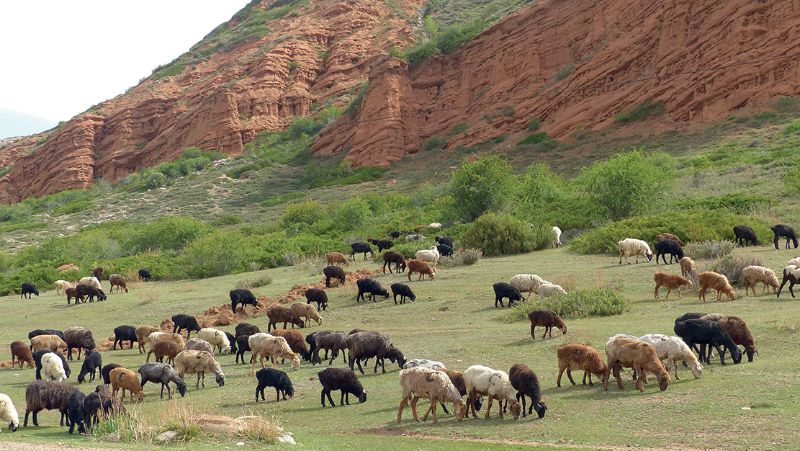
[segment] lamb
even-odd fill
[[[325,311],[328,306],[328,298],[326,293],[323,289],[317,288],[308,288],[304,294],[306,298],[309,305],[314,301],[317,305],[317,310]]]
[[[302,334],[298,330],[277,329],[272,331],[273,336],[284,338],[292,351],[296,354],[300,355],[303,360],[310,361],[311,356],[306,342]]]
[[[95,352],[89,351],[85,356],[83,364],[80,372],[77,378],[78,384],[83,383],[87,374],[91,375],[89,381],[94,381],[96,376],[96,371],[102,367],[102,358],[100,352]]]
[[[416,251],[415,256],[416,260],[420,261],[424,261],[436,266],[440,258],[440,254],[436,246],[433,246],[429,249]]]
[[[453,237],[445,236],[446,237],[435,236],[434,241],[439,244],[444,245],[445,245],[451,248],[454,248],[454,242],[452,238]]]
[[[73,284],[67,281],[63,280],[57,280],[53,283],[56,289],[56,293],[59,294],[63,294],[65,293],[67,289],[73,288]]]
[[[656,261],[658,266],[660,256],[666,266],[666,255],[670,254],[670,265],[673,261],[673,257],[677,262],[685,256],[682,248],[678,241],[669,239],[665,240],[655,242],[656,256]]]
[[[168,394],[168,399],[173,399],[172,392],[169,383],[172,382],[175,384],[179,394],[184,398],[186,391],[186,384],[175,369],[167,364],[161,363],[146,363],[137,370],[140,375],[142,388],[148,382],[161,383],[161,389],[160,398],[163,399],[163,392],[166,387]]]
[[[733,288],[730,284],[726,276],[715,272],[707,271],[699,274],[698,278],[699,290],[699,298],[705,302],[706,302],[705,294],[708,289],[711,288],[717,291],[716,301],[719,302],[723,293],[727,295],[730,301],[733,301],[735,296],[735,292]]]
[[[210,343],[205,340],[198,338],[191,338],[186,344],[185,350],[192,350],[205,351],[213,354],[213,349]]]
[[[313,319],[318,325],[322,325],[323,319],[320,315],[315,307],[309,304],[296,303],[289,306],[300,318],[304,319],[304,324],[310,326]]]
[[[638,263],[638,256],[642,255],[647,258],[647,261],[652,261],[653,254],[646,242],[638,239],[630,238],[626,238],[618,242],[619,257],[619,263],[621,266],[623,257],[625,258],[626,263],[630,264],[627,257],[635,256],[637,265]]]
[[[239,323],[235,328],[235,336],[238,337],[244,335],[252,335],[256,333],[260,333],[259,327],[255,325],[247,323]]]
[[[755,246],[759,245],[758,244],[757,237],[753,229],[747,226],[743,225],[738,225],[733,227],[733,230],[735,238],[735,243],[740,246],[745,247],[749,242]]]
[[[636,387],[642,392],[647,381],[646,376],[647,371],[653,373],[658,380],[660,390],[663,391],[667,389],[670,382],[670,376],[659,358],[653,345],[631,338],[614,336],[609,339],[605,347],[608,367],[603,379],[604,390],[608,391],[608,383],[612,370],[620,391],[624,388],[620,373],[621,368],[626,367],[633,368],[637,375]]]
[[[391,240],[387,240],[373,239],[371,238],[366,241],[373,244],[378,248],[378,252],[382,252],[384,250],[392,248],[394,244]]]
[[[32,354],[36,370],[35,373],[35,380],[42,380],[41,374],[43,369],[42,361],[42,357],[46,354],[52,353],[48,350],[40,350],[42,351],[37,351]],[[67,378],[71,375],[71,370],[66,360],[62,354],[56,352],[55,354],[61,361],[65,374]]]
[[[148,341],[150,334],[160,331],[159,327],[151,326],[140,326],[135,329],[136,339],[138,346],[139,353],[142,354],[145,349],[145,345]]]
[[[80,360],[81,352],[84,349],[89,352],[95,349],[96,345],[91,331],[85,328],[77,326],[73,326],[64,331],[64,340],[67,346],[67,358],[72,361],[72,349],[76,348],[78,352],[77,360]]]
[[[735,316],[727,316],[710,314],[700,318],[716,321],[731,338],[736,345],[743,345],[748,358],[748,362],[753,362],[753,358],[757,351],[754,338],[751,332],[744,321],[740,318]],[[712,318],[713,315],[717,318]]]
[[[19,426],[19,415],[10,397],[6,394],[0,393],[0,421],[8,421],[9,430],[16,432]]]
[[[314,334],[314,344],[315,344],[311,360],[312,364],[321,363],[321,360],[319,354],[321,350],[325,350],[326,360],[328,355],[328,351],[331,351],[331,357],[329,363],[330,366],[338,355],[340,350],[342,353],[343,361],[346,361],[346,356],[344,352],[348,347],[348,335],[343,332],[338,332],[324,331]]]
[[[138,337],[134,326],[125,325],[121,325],[114,329],[114,343],[113,348],[115,351],[118,342],[123,350],[124,348],[124,341],[129,341],[130,349],[134,348],[133,347],[133,343],[138,341]]]
[[[751,265],[742,269],[742,279],[744,282],[747,294],[750,288],[752,288],[754,297],[756,293],[755,285],[760,282],[764,284],[765,290],[770,286],[775,294],[779,285],[776,275],[771,269],[760,266]]]
[[[382,257],[384,262],[382,270],[385,275],[387,264],[390,272],[393,273],[392,266],[394,262],[397,273],[404,272],[406,268],[406,260],[402,253],[390,251],[384,253]]]
[[[527,292],[529,299],[532,293],[537,293],[538,287],[547,282],[536,274],[517,274],[511,278],[509,283],[520,292]]]
[[[431,280],[435,277],[436,271],[426,262],[419,260],[411,259],[407,261],[408,275],[408,279],[410,283],[411,277],[413,273],[420,273],[418,281],[423,279],[425,275],[429,276]]]
[[[562,232],[560,228],[556,226],[553,226],[551,230],[552,230],[553,238],[553,247],[557,248],[563,246],[561,239]]]
[[[700,359],[710,365],[711,346],[715,349],[720,356],[720,363],[725,366],[724,355],[719,346],[724,346],[731,354],[735,365],[740,363],[742,356],[737,346],[721,325],[713,321],[698,319],[689,319],[685,321],[676,323],[674,327],[674,332],[691,348],[696,344],[701,346]],[[708,354],[703,353],[707,345],[708,347]]]
[[[357,280],[358,293],[356,300],[358,302],[362,300],[366,301],[365,294],[369,294],[369,299],[375,302],[375,296],[380,295],[387,299],[389,295],[387,290],[382,287],[378,281],[370,278],[366,278]]]
[[[258,357],[262,368],[264,367],[263,361],[265,357],[270,357],[273,367],[277,366],[277,357],[290,358],[292,362],[292,370],[298,370],[301,361],[291,349],[287,341],[282,337],[278,337],[263,333],[258,333],[248,337],[248,344],[252,352],[251,361],[254,374],[256,358]]]
[[[523,299],[522,295],[518,289],[510,284],[503,282],[499,282],[492,285],[495,295],[495,307],[504,307],[503,298],[508,298],[508,306],[512,307],[515,302],[522,301]]]
[[[563,321],[555,312],[542,310],[536,310],[529,313],[528,317],[531,323],[531,335],[534,340],[535,338],[535,327],[540,326],[545,327],[545,332],[543,333],[542,340],[549,334],[552,339],[552,328],[557,327],[561,330],[563,335],[567,333],[567,327]]]
[[[86,413],[84,407],[84,403],[86,396],[85,394],[79,391],[72,392],[68,399],[67,414],[69,429],[68,433],[73,434],[77,423],[79,434],[85,434],[88,428],[86,425]]]
[[[305,328],[305,323],[297,314],[293,309],[276,305],[270,306],[267,310],[267,315],[269,319],[268,324],[268,331],[273,328],[277,328],[277,323],[282,322],[285,329],[288,323],[292,324],[292,329],[296,325],[301,328]]]
[[[682,257],[679,262],[681,270],[681,275],[686,278],[690,278],[696,283],[696,265],[693,259],[689,257]]]
[[[60,349],[66,350],[67,346],[66,342],[56,335],[38,335],[31,338],[31,342],[30,349],[35,352],[45,350],[56,352]]]
[[[101,374],[104,384],[109,385],[110,383],[110,373],[113,369],[123,367],[120,365],[115,363],[111,363],[106,365],[101,368]]]
[[[182,329],[187,331],[187,339],[190,338],[191,331],[200,331],[201,329],[195,317],[190,315],[182,314],[178,314],[171,317],[174,325],[173,328],[173,333],[181,333]]]
[[[78,285],[82,285],[92,287],[98,290],[102,290],[102,287],[99,278],[93,276],[91,277],[84,277],[80,279],[79,278]]]
[[[220,387],[224,386],[225,381],[224,376],[219,363],[214,359],[213,355],[204,351],[200,351],[184,350],[175,357],[174,366],[182,380],[185,374],[197,374],[197,379],[196,388],[205,387],[204,382],[205,372],[214,372],[216,382]]]
[[[97,298],[98,302],[108,299],[103,290],[91,286],[79,284],[75,287],[74,296],[76,299],[76,304],[80,302],[84,302],[85,298],[88,298],[89,302],[94,302],[94,299]],[[68,289],[68,303],[70,294]]]
[[[793,244],[795,249],[798,248],[799,243],[794,230],[792,227],[782,224],[777,224],[770,228],[774,234],[774,238],[773,243],[776,250],[779,249],[779,237],[785,237],[786,241],[785,244],[785,248],[789,250],[790,240]]]
[[[42,381],[34,381],[26,387],[25,398],[26,396],[26,410],[23,426],[27,427],[29,414],[32,413],[33,426],[39,426],[38,419],[38,413],[42,410],[59,410],[61,414],[60,422],[60,426],[64,427],[64,421],[67,416],[68,401],[71,394],[79,390],[77,388],[65,383],[60,382]]]
[[[484,366],[480,365],[473,365],[466,369],[463,373],[465,383],[468,395],[467,408],[467,415],[471,410],[473,418],[477,418],[475,402],[478,395],[489,396],[489,402],[485,416],[486,420],[490,418],[490,413],[492,404],[495,399],[502,404],[503,401],[507,401],[511,409],[514,419],[518,419],[520,414],[520,405],[517,399],[517,392],[512,385],[510,381],[507,373]],[[501,407],[499,413],[501,419],[504,414]]]
[[[526,396],[531,398],[531,404],[527,412],[527,414],[531,414],[535,410],[539,418],[544,418],[547,408],[546,404],[541,399],[541,387],[537,375],[527,366],[523,364],[514,364],[510,369],[508,374],[512,387],[517,390],[516,399],[522,401],[522,417],[526,417]]]
[[[362,242],[356,242],[351,244],[351,258],[355,261],[355,253],[363,253],[364,257],[364,260],[367,260],[367,253],[369,253],[372,259],[374,257],[374,253],[371,247],[368,243]]]
[[[136,395],[136,400],[143,401],[143,390],[137,375],[134,371],[123,367],[118,367],[110,371],[109,376],[112,388],[112,397],[116,397],[118,391],[121,391],[120,401],[124,401],[125,395],[125,391],[128,390],[131,396],[131,401],[134,401],[134,395]]]
[[[28,332],[28,338],[31,339],[36,336],[43,335],[55,335],[63,340],[64,336],[62,331],[53,329],[36,329]]]
[[[397,362],[401,369],[406,361],[402,352],[392,344],[388,336],[384,334],[373,332],[358,332],[347,337],[349,366],[353,371],[356,364],[363,375],[365,373],[361,364],[362,359],[376,358],[374,372],[377,373],[377,366],[381,365],[383,374],[385,371],[385,359],[388,358],[392,363]]]
[[[236,341],[237,347],[235,363],[239,364],[238,363],[241,358],[241,363],[244,363],[244,353],[250,351],[249,344],[248,340],[250,335],[241,335],[236,337]]]
[[[144,282],[147,282],[151,280],[152,276],[152,275],[149,270],[145,269],[139,269],[137,273],[140,280]]]
[[[150,355],[155,353],[155,360],[158,362],[163,362],[164,357],[167,357],[167,363],[173,363],[175,358],[184,348],[174,341],[160,341],[154,343],[147,355],[146,362],[149,362]]]
[[[466,412],[466,407],[462,398],[458,391],[447,375],[440,371],[419,367],[401,370],[399,375],[402,392],[402,397],[397,416],[397,422],[400,423],[403,410],[410,402],[415,420],[419,421],[416,405],[420,398],[430,399],[431,403],[428,410],[433,413],[433,422],[437,423],[436,408],[438,402],[453,402],[457,420],[462,422]],[[423,420],[427,419],[427,411]]]
[[[557,350],[559,373],[557,380],[557,386],[561,388],[561,378],[566,369],[567,376],[572,385],[576,385],[571,374],[571,370],[584,370],[583,383],[585,386],[588,374],[589,385],[593,385],[592,380],[592,374],[602,379],[607,369],[607,364],[596,349],[587,345],[573,343],[561,346]]]
[[[794,285],[800,280],[800,265],[794,265],[790,264],[784,268],[782,281],[779,288],[777,292],[778,299],[782,290],[786,283],[789,282],[789,291],[792,297],[795,298],[793,290]]]
[[[397,297],[400,296],[400,304],[405,304],[406,298],[407,298],[414,302],[416,298],[416,296],[408,285],[401,283],[395,283],[390,286],[391,287],[394,302],[397,306]]]
[[[330,394],[331,391],[341,390],[341,395],[340,405],[343,406],[346,402],[349,406],[349,393],[357,397],[360,403],[366,402],[367,398],[367,394],[354,371],[348,369],[336,368],[326,368],[318,373],[318,379],[322,386],[321,397],[322,406],[324,409],[326,396],[332,408],[336,406]]]
[[[326,254],[327,265],[331,266],[333,265],[337,266],[341,265],[346,267],[349,263],[349,261],[343,253],[339,252],[330,252]]]
[[[547,282],[539,286],[538,290],[538,294],[540,298],[544,298],[556,295],[562,295],[568,293],[561,286]]]
[[[259,393],[261,396],[261,401],[265,400],[264,393],[265,387],[274,387],[276,391],[276,402],[279,402],[282,394],[284,402],[287,400],[286,396],[293,397],[294,393],[294,388],[287,374],[283,371],[270,368],[263,368],[256,372],[256,377],[258,381],[256,389],[255,399],[258,403]]]
[[[62,382],[66,380],[67,378],[61,358],[55,353],[50,352],[45,354],[41,357],[42,372],[45,380],[51,381]]]
[[[20,298],[31,299],[31,295],[34,294],[39,298],[39,292],[35,285],[31,283],[21,283]]]
[[[340,286],[344,285],[346,278],[344,270],[336,266],[328,266],[323,269],[323,273],[325,277],[325,284],[326,288],[331,288],[331,279],[338,280]]]
[[[668,363],[664,365],[668,369],[673,365],[676,379],[680,381],[678,373],[678,361],[683,361],[689,368],[695,378],[700,378],[702,373],[703,366],[697,359],[694,353],[684,341],[680,337],[661,335],[663,334],[649,334],[639,337],[639,340],[653,345],[660,359]]]
[[[110,292],[113,293],[114,288],[117,288],[118,294],[123,288],[126,293],[128,293],[127,283],[125,279],[122,275],[116,274],[112,274],[109,276],[110,286],[111,284]]]
[[[222,354],[227,354],[230,350],[231,344],[225,332],[218,329],[210,328],[203,328],[197,333],[197,337],[208,342],[209,343]]]
[[[659,298],[659,291],[662,286],[668,288],[666,299],[667,301],[672,289],[676,289],[678,292],[679,298],[682,299],[682,295],[679,289],[683,286],[686,286],[690,288],[693,286],[692,282],[684,277],[674,274],[662,272],[656,272],[653,277],[655,284],[654,296],[657,301]]]
[[[28,363],[28,368],[34,368],[34,361],[31,350],[28,345],[21,341],[15,341],[10,344],[10,348],[12,359],[12,369],[18,363],[21,370],[24,363]],[[1,407],[0,412],[2,412]]]

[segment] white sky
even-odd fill
[[[246,0],[0,0],[0,109],[15,110],[54,121],[66,120],[93,105],[121,93],[147,75],[158,65],[168,63],[188,49],[214,28],[247,4]]]

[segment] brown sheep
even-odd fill
[[[146,362],[149,362],[150,354],[155,354],[155,358],[157,362],[163,362],[164,357],[167,356],[167,363],[173,364],[175,356],[183,350],[183,346],[174,341],[160,341],[153,344],[147,355]]]
[[[748,358],[748,362],[753,362],[753,358],[757,351],[754,338],[751,332],[744,321],[740,317],[734,316],[727,316],[716,314],[710,314],[699,318],[718,322],[723,329],[731,338],[736,345],[740,345],[744,347]]]
[[[431,281],[434,277],[436,272],[428,263],[423,261],[414,259],[409,259],[411,260],[407,260],[408,274],[408,280],[411,281],[411,277],[414,272],[421,274],[417,280],[422,280],[426,274],[431,277]]]
[[[312,304],[296,303],[289,306],[299,317],[304,319],[304,324],[305,324],[310,326],[311,320],[315,321],[318,325],[322,324],[323,320],[316,308]]]
[[[67,347],[66,342],[56,335],[38,335],[30,339],[31,343],[31,350],[33,351],[48,350],[52,352],[56,352],[60,349],[66,351]]]
[[[293,309],[285,307],[274,305],[267,308],[267,315],[269,319],[268,324],[268,332],[272,329],[277,329],[277,323],[283,322],[283,328],[285,329],[288,323],[292,323],[292,329],[296,325],[301,328],[305,328],[305,323]]]
[[[140,354],[144,353],[146,343],[150,334],[154,332],[160,331],[160,328],[153,326],[140,326],[136,328],[135,334],[136,333],[138,348]]]
[[[694,281],[696,281],[696,265],[693,259],[688,257],[684,257],[679,260],[681,270],[681,274],[683,277],[690,278]]]
[[[304,336],[298,330],[276,329],[271,332],[271,335],[283,337],[287,342],[290,348],[295,354],[299,354],[304,360],[310,360],[310,353]]]
[[[572,343],[564,345],[557,349],[559,372],[556,386],[561,387],[561,379],[565,370],[572,385],[576,385],[571,374],[571,370],[584,370],[583,383],[586,384],[587,375],[588,375],[589,385],[593,385],[592,380],[592,373],[602,379],[607,369],[607,365],[597,350],[590,346],[581,344]]]
[[[111,274],[109,277],[111,287],[110,292],[113,293],[114,287],[117,287],[118,294],[122,288],[127,294],[128,292],[127,284],[124,277],[118,274]]]
[[[22,368],[24,363],[28,363],[28,368],[34,368],[34,361],[31,350],[28,345],[21,341],[15,341],[10,344],[10,348],[12,359],[12,368],[15,367],[15,360],[19,363],[19,367]]]
[[[692,287],[693,285],[691,281],[684,277],[674,274],[662,272],[656,272],[653,277],[656,284],[654,294],[656,300],[659,300],[659,290],[662,286],[667,288],[668,290],[665,300],[667,301],[672,289],[677,289],[680,299],[683,299],[679,288],[682,286]]]
[[[72,299],[76,299],[76,303],[78,303],[78,298],[76,292],[76,288],[72,287],[70,288],[65,289],[65,293],[67,301],[67,304],[70,304]]]
[[[730,284],[726,276],[715,272],[708,271],[699,274],[698,278],[699,290],[699,298],[705,302],[706,302],[705,294],[708,289],[711,288],[717,291],[716,301],[721,301],[721,297],[724,292],[729,297],[730,301],[733,301],[735,297],[735,292],[733,288]]]
[[[326,254],[327,263],[330,267],[332,265],[335,266],[346,266],[350,263],[347,258],[343,253],[339,252],[331,252]]]
[[[561,330],[563,335],[567,333],[567,328],[563,320],[554,312],[541,310],[537,310],[529,313],[528,317],[531,323],[531,336],[535,339],[534,331],[536,326],[541,326],[545,327],[545,332],[542,336],[543,340],[548,333],[552,339],[552,328],[557,327]]]
[[[669,233],[661,233],[656,236],[655,241],[658,242],[668,240],[672,240],[677,241],[680,246],[684,246],[684,244],[679,238],[679,237],[673,234]]]
[[[129,369],[122,367],[114,368],[110,373],[110,380],[112,388],[112,397],[116,397],[117,392],[121,389],[121,394],[120,401],[124,401],[125,394],[125,390],[129,390],[131,397],[131,401],[134,401],[134,395],[136,395],[136,400],[142,401],[144,396],[142,387],[138,377],[137,373]]]
[[[607,369],[603,378],[604,390],[608,390],[609,377],[612,372],[617,381],[618,388],[623,390],[624,386],[620,374],[621,368],[626,367],[633,368],[637,376],[636,386],[640,392],[644,392],[644,386],[647,382],[646,373],[650,372],[656,375],[661,392],[666,390],[670,382],[670,376],[659,357],[653,345],[631,338],[614,336],[606,343]]]

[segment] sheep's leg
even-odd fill
[[[559,370],[559,373],[557,379],[557,387],[561,388],[561,379],[564,372],[566,368],[565,367],[561,367]]]
[[[522,415],[524,419],[527,416],[526,411],[526,396],[519,392],[515,395],[518,402],[519,402],[521,397],[522,411]],[[504,408],[502,412],[501,410],[501,417],[503,416],[502,414],[505,410]],[[506,401],[506,407],[508,403]],[[568,370],[568,374],[569,376],[569,372]]]
[[[665,298],[665,301],[668,301],[670,293],[671,293],[671,288],[668,288],[667,294]]]
[[[621,367],[615,362],[613,365],[613,372],[614,376],[616,379],[618,387],[620,390],[624,389],[624,385],[620,374]]]
[[[435,424],[437,423],[437,417],[436,412],[437,406],[437,402],[435,399],[431,399],[431,404],[430,409],[432,409],[432,423]]]
[[[678,373],[678,360],[673,358],[672,363],[674,367],[675,376],[676,380],[680,380]]]
[[[397,415],[397,423],[400,423],[403,410],[404,410],[408,402],[408,401],[407,397],[403,397],[403,398],[400,403]],[[412,411],[413,409],[413,401],[412,403]],[[416,416],[415,414],[415,418],[416,420]]]
[[[571,369],[569,368],[566,369],[567,376],[570,381],[572,385],[576,385],[576,383],[573,378],[571,373]],[[585,379],[585,376],[584,377]],[[585,382],[584,383],[585,385]]]
[[[493,396],[489,396],[489,399],[487,408],[485,416],[486,420],[490,418],[490,412],[493,402],[494,398]]]

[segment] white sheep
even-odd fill
[[[227,354],[230,350],[230,342],[226,335],[223,331],[213,328],[203,328],[197,333],[197,337],[206,341],[214,347],[219,348],[219,352],[222,354]]]
[[[67,378],[63,364],[63,363],[60,357],[54,353],[49,352],[42,355],[41,360],[43,379],[59,382],[64,382]]]
[[[510,279],[510,284],[516,288],[522,293],[527,292],[530,299],[531,293],[538,293],[538,287],[545,283],[549,283],[539,276],[535,274],[517,274]]]
[[[78,284],[81,285],[93,287],[99,290],[103,290],[100,281],[95,277],[91,276],[89,277],[84,277],[79,280]]]
[[[556,284],[549,283],[545,283],[540,285],[538,289],[538,294],[540,298],[544,298],[555,295],[562,294],[566,294],[566,291],[560,286]]]
[[[433,246],[429,249],[416,251],[415,255],[416,259],[423,261],[428,262],[435,266],[437,264],[440,257],[440,254],[436,246]]]
[[[557,248],[563,246],[563,245],[560,239],[562,232],[560,228],[556,226],[552,226],[553,240],[553,246]]]
[[[430,399],[431,404],[423,419],[424,422],[431,411],[433,415],[433,422],[437,423],[436,409],[438,402],[453,402],[457,420],[462,421],[465,415],[466,407],[459,392],[446,373],[428,368],[415,367],[401,370],[399,376],[402,393],[402,398],[397,416],[397,423],[401,422],[402,413],[407,404],[411,404],[415,420],[419,421],[416,406],[419,399],[423,398]]]
[[[442,362],[425,359],[412,359],[407,361],[403,366],[404,369],[414,368],[415,367],[432,369],[433,370],[442,370],[446,369],[446,365]]]
[[[659,357],[662,361],[666,361],[665,367],[669,370],[670,366],[674,366],[676,380],[679,380],[678,371],[678,361],[682,361],[686,363],[692,372],[695,378],[700,378],[702,372],[703,366],[698,360],[696,355],[680,337],[657,334],[647,334],[638,338],[639,340],[650,344],[654,346]]]
[[[638,256],[641,255],[647,258],[648,262],[652,260],[653,254],[646,242],[638,239],[631,238],[627,238],[618,242],[619,258],[620,256],[619,263],[621,266],[623,257],[625,258],[625,262],[629,264],[628,257],[632,256],[636,256],[636,263],[638,263]]]
[[[292,370],[298,370],[300,363],[299,358],[291,349],[287,342],[284,338],[265,333],[257,333],[249,336],[248,340],[248,344],[252,352],[251,359],[253,373],[255,373],[255,365],[256,357],[258,357],[262,368],[265,366],[263,362],[265,357],[270,357],[273,368],[277,366],[277,357],[287,357],[291,359],[292,363]]]
[[[787,262],[786,266],[791,266],[789,265],[796,266],[800,266],[800,257],[796,257],[791,259]]]
[[[73,284],[70,282],[63,280],[57,280],[53,283],[56,289],[57,294],[61,294],[65,293],[67,289],[73,288]]]
[[[432,222],[434,223],[430,223],[428,227],[430,229],[435,229],[437,230],[442,228],[442,224],[437,222]]]
[[[745,286],[747,294],[752,287],[754,297],[757,295],[755,285],[760,282],[764,284],[765,290],[769,287],[771,287],[774,294],[777,290],[779,283],[775,273],[771,269],[761,266],[751,265],[742,269],[742,274],[741,276]]]
[[[10,431],[15,432],[19,426],[19,415],[12,401],[8,395],[0,393],[0,421],[8,422]]]
[[[196,388],[200,388],[201,383],[204,388],[204,380],[206,372],[213,372],[216,377],[216,381],[220,387],[224,385],[224,375],[218,362],[214,359],[213,355],[205,351],[188,350],[184,350],[177,355],[174,360],[174,366],[180,377],[183,378],[185,374],[197,373],[197,379]]]
[[[410,234],[405,237],[405,241],[407,242],[414,241],[421,241],[425,239],[425,236],[419,233],[413,233],[415,234]]]
[[[473,365],[466,369],[463,374],[466,390],[468,394],[467,413],[471,410],[474,418],[476,417],[475,402],[477,395],[488,396],[489,400],[485,416],[486,419],[490,418],[490,412],[493,400],[496,399],[501,403],[506,400],[515,419],[518,419],[520,414],[520,406],[516,397],[517,391],[513,387],[506,372],[479,365]],[[503,418],[503,410],[501,406],[499,416]]]
[[[198,338],[190,338],[186,344],[185,350],[190,350],[205,351],[209,353],[213,354],[213,349],[210,343],[202,339]]]

